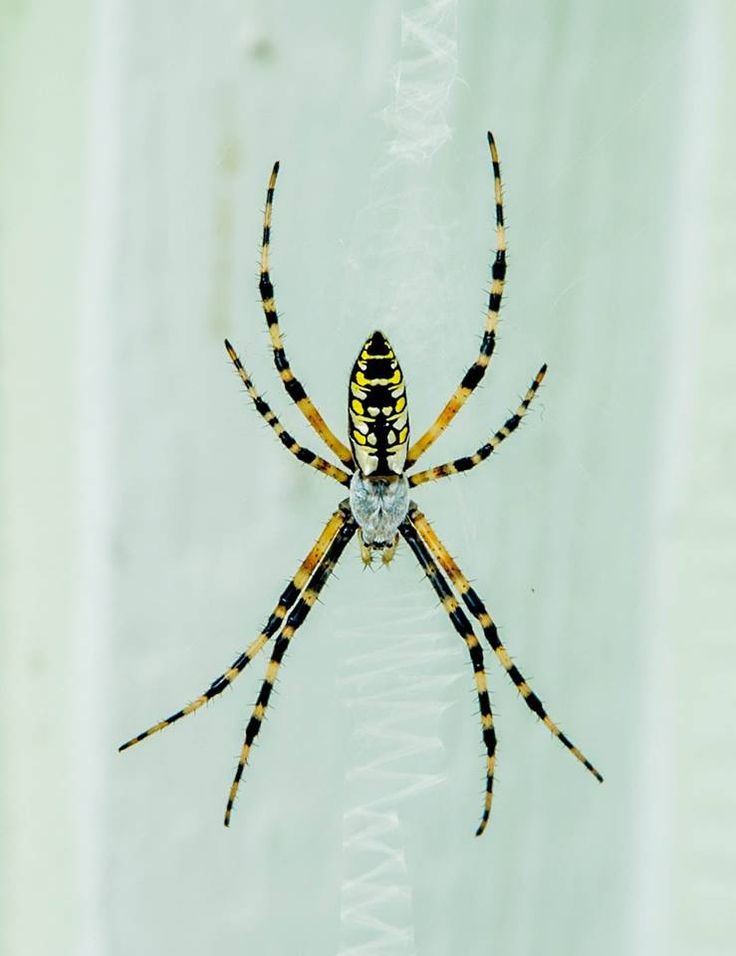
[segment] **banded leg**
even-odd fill
[[[480,710],[483,737],[487,755],[486,786],[483,815],[475,836],[482,835],[489,819],[493,796],[493,786],[495,763],[496,737],[487,686],[482,649],[470,623],[434,560],[409,520],[405,520],[400,527],[400,532],[410,546],[458,633],[466,644],[471,658]]]
[[[278,603],[260,634],[232,664],[229,669],[219,676],[204,693],[169,717],[155,724],[140,734],[121,745],[118,751],[123,751],[171,725],[186,716],[194,712],[225,690],[239,675],[281,626],[286,615],[296,602],[314,570],[319,565],[333,540],[345,524],[345,516],[341,510],[337,510],[331,517],[314,545],[281,595]]]
[[[281,632],[274,642],[273,651],[266,670],[266,674],[246,729],[244,742],[235,775],[229,793],[224,820],[225,826],[229,826],[233,807],[244,769],[248,761],[250,752],[260,730],[283,657],[294,635],[313,606],[342,553],[355,532],[356,524],[352,517],[348,517],[337,533],[303,593],[292,609]]]
[[[342,469],[334,465],[317,455],[309,449],[301,446],[286,430],[268,404],[259,394],[231,344],[226,338],[225,346],[229,356],[235,367],[256,409],[275,432],[282,444],[300,461],[331,477],[343,485],[350,485],[350,475]]]
[[[456,459],[451,462],[409,476],[408,481],[411,488],[423,483],[470,470],[488,458],[502,442],[514,432],[526,414],[533,399],[543,380],[547,370],[546,363],[540,369],[515,412],[493,436],[489,441],[478,449],[473,455]]]
[[[492,269],[492,276],[484,333],[478,357],[466,372],[461,382],[433,424],[409,449],[406,464],[407,469],[433,444],[446,428],[484,377],[494,351],[497,327],[506,273],[506,247],[500,167],[498,153],[494,139],[489,130],[488,137],[493,170],[496,218],[496,254]]]
[[[334,434],[308,396],[300,381],[294,376],[285,353],[280,330],[273,285],[270,277],[269,260],[273,197],[280,164],[276,161],[268,183],[261,248],[259,289],[274,353],[274,363],[287,392],[313,428],[344,465],[352,470],[353,461],[351,452]]]
[[[490,645],[530,710],[538,716],[550,731],[586,768],[600,783],[604,780],[599,772],[551,719],[537,696],[531,689],[528,683],[512,661],[498,634],[496,626],[482,601],[438,537],[423,514],[415,506],[411,511],[407,520],[412,524],[453,583],[470,612],[479,622]]]

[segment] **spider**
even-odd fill
[[[295,375],[286,356],[277,313],[269,266],[273,198],[279,169],[276,161],[268,183],[260,257],[260,294],[273,350],[274,362],[287,393],[343,466],[337,466],[297,443],[261,396],[228,339],[225,349],[256,408],[288,451],[301,461],[349,489],[281,595],[262,632],[202,694],[176,712],[120,746],[122,752],[199,709],[228,688],[272,638],[276,637],[260,691],[252,712],[226,806],[224,824],[228,827],[242,775],[261,727],[284,655],[351,539],[357,535],[363,562],[368,566],[378,554],[384,566],[391,562],[401,537],[408,544],[468,651],[472,665],[486,755],[486,780],[483,813],[475,835],[483,834],[489,819],[493,795],[496,737],[481,646],[462,604],[481,627],[486,640],[526,704],[560,742],[601,782],[603,777],[551,718],[509,655],[488,610],[409,493],[409,489],[474,468],[489,457],[520,425],[543,381],[548,366],[542,365],[513,416],[472,454],[410,475],[406,474],[441,435],[482,380],[493,354],[506,271],[506,245],[499,159],[494,137],[487,133],[494,180],[496,245],[485,326],[479,354],[431,426],[410,445],[407,399],[403,373],[388,339],[377,330],[363,344],[350,374],[348,402],[349,448],[333,433]]]

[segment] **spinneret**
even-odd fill
[[[390,564],[400,538],[404,538],[469,652],[478,700],[486,755],[486,782],[483,813],[476,835],[483,833],[491,812],[496,754],[496,735],[487,684],[482,648],[461,602],[476,621],[495,656],[529,708],[598,781],[603,781],[599,772],[553,721],[503,645],[489,611],[416,504],[409,499],[409,488],[475,468],[518,428],[541,385],[547,368],[543,364],[514,414],[474,453],[408,476],[407,471],[439,437],[481,381],[493,355],[506,270],[506,248],[500,166],[495,141],[488,132],[494,187],[497,253],[492,269],[486,321],[479,354],[436,419],[411,447],[405,382],[399,363],[387,338],[377,330],[366,340],[354,364],[348,386],[349,448],[334,434],[291,369],[281,334],[269,264],[273,199],[279,164],[275,164],[268,184],[261,251],[260,293],[277,371],[287,393],[343,466],[337,466],[297,443],[258,392],[231,344],[226,340],[227,352],[255,408],[295,458],[349,489],[279,599],[263,630],[203,693],[171,715],[126,742],[118,749],[126,750],[201,708],[229,687],[273,637],[274,644],[261,689],[251,715],[226,807],[225,823],[228,827],[241,778],[262,725],[285,651],[309,613],[351,538],[357,534],[363,560],[367,565],[380,553],[382,564]]]

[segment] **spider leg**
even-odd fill
[[[486,788],[482,818],[476,833],[476,837],[483,833],[488,823],[493,796],[493,784],[495,764],[496,737],[489,697],[482,649],[474,632],[472,626],[427,548],[410,521],[406,519],[400,526],[400,531],[417,558],[427,578],[438,596],[454,627],[467,646],[473,667],[474,677],[480,710],[483,737],[487,755]]]
[[[295,377],[287,359],[283,344],[275,301],[274,290],[270,275],[269,264],[270,241],[273,198],[280,164],[276,161],[268,183],[261,248],[259,289],[273,349],[275,365],[287,392],[310,424],[327,445],[346,467],[353,469],[353,460],[351,452],[336,436],[329,427],[307,394],[300,381]]]
[[[276,639],[263,682],[245,732],[245,738],[235,774],[229,793],[224,820],[225,826],[229,826],[233,807],[244,769],[248,761],[250,752],[260,730],[283,657],[294,635],[310,611],[345,548],[355,532],[356,524],[352,517],[344,517],[344,521],[316,569],[303,593],[292,609],[281,632]]]
[[[540,369],[515,412],[491,438],[487,443],[482,446],[472,455],[456,459],[452,461],[415,474],[408,477],[409,486],[412,487],[472,469],[490,456],[500,444],[514,432],[527,412],[531,403],[545,376],[547,369],[546,363]]]
[[[194,712],[225,690],[239,675],[270,639],[280,628],[288,612],[294,605],[314,570],[323,559],[330,545],[345,524],[345,514],[339,508],[330,518],[316,542],[281,595],[263,630],[259,635],[232,664],[229,669],[215,679],[205,692],[166,719],[162,720],[120,746],[118,751],[123,751],[171,725],[186,716]]]
[[[286,430],[268,404],[260,395],[234,349],[226,338],[225,346],[229,356],[258,412],[272,428],[283,445],[300,461],[331,477],[343,485],[350,485],[350,475],[342,469],[317,455],[309,449],[301,446],[296,441]]]
[[[496,255],[492,270],[492,277],[484,333],[478,357],[468,369],[459,385],[432,425],[409,449],[406,461],[406,468],[410,467],[437,439],[450,423],[483,378],[494,351],[496,333],[506,273],[506,246],[500,166],[495,140],[489,130],[488,137],[493,170],[496,216]]]
[[[604,781],[602,775],[551,719],[544,708],[542,703],[511,659],[504,645],[500,640],[496,626],[482,601],[438,537],[423,514],[414,505],[406,521],[412,524],[453,583],[470,612],[479,622],[490,645],[530,710],[538,716],[550,731],[588,770],[600,782]]]

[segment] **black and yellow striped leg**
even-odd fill
[[[437,418],[427,431],[410,447],[406,462],[407,469],[438,439],[481,381],[491,360],[495,347],[496,334],[506,273],[506,243],[499,157],[493,135],[488,131],[488,137],[494,180],[496,224],[496,256],[492,267],[491,282],[484,332],[478,357],[466,372],[461,382]]]
[[[268,404],[260,395],[234,349],[226,338],[225,346],[229,356],[235,367],[256,409],[275,432],[282,444],[300,461],[331,477],[343,485],[350,485],[350,475],[342,469],[334,465],[317,455],[309,449],[302,446],[288,433]]]
[[[493,796],[493,785],[495,765],[496,736],[487,685],[482,649],[467,617],[453,594],[444,577],[411,522],[407,518],[400,527],[400,531],[414,553],[454,626],[468,648],[473,668],[475,684],[479,703],[483,737],[487,755],[486,784],[483,815],[475,835],[479,836],[484,832],[489,819]]]
[[[344,465],[352,470],[353,460],[351,452],[337,437],[329,427],[307,394],[302,384],[294,375],[287,358],[282,339],[276,307],[274,289],[270,276],[269,261],[273,199],[280,163],[275,162],[268,184],[261,249],[259,290],[272,344],[276,368],[287,392],[313,428]]]
[[[603,782],[603,777],[549,716],[543,706],[539,698],[531,689],[528,683],[512,661],[498,634],[497,628],[485,606],[457,565],[423,514],[414,505],[410,510],[408,521],[414,526],[461,596],[469,611],[479,622],[490,645],[530,710],[538,716],[550,731],[586,768],[599,782]]]
[[[118,751],[123,751],[171,725],[186,716],[194,712],[225,690],[239,675],[273,635],[279,630],[288,612],[294,605],[315,569],[323,559],[331,543],[346,522],[343,510],[338,509],[331,517],[314,545],[281,595],[278,603],[260,634],[233,663],[230,668],[218,677],[204,693],[178,711],[120,746]]]
[[[546,363],[540,369],[515,412],[491,438],[487,443],[482,446],[472,455],[456,459],[451,462],[414,474],[408,478],[409,486],[412,487],[444,477],[468,471],[488,458],[502,442],[515,431],[528,411],[530,405],[545,376],[547,369]]]
[[[337,533],[320,563],[315,570],[306,588],[289,615],[281,632],[275,640],[272,653],[266,670],[266,674],[250,719],[246,727],[245,738],[234,779],[229,792],[224,821],[225,826],[229,826],[232,810],[244,769],[248,761],[250,752],[260,730],[283,657],[294,635],[313,606],[342,553],[355,532],[356,525],[354,520],[350,515]]]

